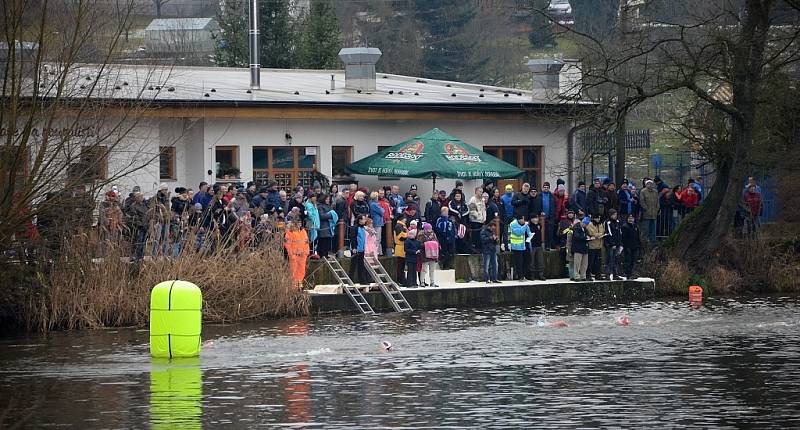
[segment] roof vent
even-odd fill
[[[383,53],[377,48],[370,48],[362,47],[360,48],[342,48],[338,54],[345,66],[345,88],[353,90],[376,90],[376,78],[375,65]]]
[[[559,94],[559,80],[560,72],[564,65],[564,61],[549,59],[533,59],[528,61],[527,66],[531,71],[533,76],[532,95],[534,100],[550,100]]]

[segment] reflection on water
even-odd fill
[[[743,300],[711,300],[700,310],[692,310],[686,302],[655,302],[592,308],[573,307],[448,310],[373,317],[347,316],[285,320],[254,325],[212,326],[205,328],[204,338],[211,341],[195,361],[157,362],[148,357],[147,331],[121,330],[57,333],[50,336],[0,340],[0,418],[0,426],[22,422],[23,426],[70,425],[86,428],[188,428],[230,426],[240,428],[281,425],[322,428],[383,427],[683,427],[800,427],[800,308],[797,297]],[[539,327],[537,323],[543,314],[548,321],[564,320],[569,327]],[[619,315],[629,315],[629,326],[617,325]],[[381,349],[383,339],[394,344],[391,353]]]
[[[202,374],[199,358],[163,359],[153,358],[150,373],[150,421],[152,429],[197,429],[202,428]]]

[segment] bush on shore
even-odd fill
[[[657,291],[666,296],[683,296],[688,294],[688,285],[702,285],[707,295],[724,295],[748,293],[800,293],[800,242],[786,241],[777,241],[769,239],[737,239],[731,241],[720,255],[709,259],[703,274],[695,274],[686,262],[675,259],[666,260],[658,248],[645,254],[641,267],[641,275],[655,279]]]
[[[58,256],[40,271],[30,270],[25,274],[16,276],[13,296],[5,297],[3,301],[12,300],[15,305],[3,307],[4,320],[12,319],[23,330],[47,332],[53,330],[130,326],[144,327],[148,324],[150,291],[154,285],[167,280],[178,279],[193,282],[201,288],[204,300],[203,313],[205,321],[218,323],[263,318],[303,315],[308,313],[308,297],[293,288],[289,270],[279,244],[263,243],[254,249],[239,253],[234,246],[215,246],[213,251],[206,250],[202,252],[187,248],[177,257],[149,257],[137,262],[128,259],[130,247],[123,240],[118,243],[99,240],[89,235],[78,235],[65,241]]]

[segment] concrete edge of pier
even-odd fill
[[[402,288],[403,294],[415,310],[429,310],[449,308],[505,306],[515,306],[577,304],[597,304],[647,300],[654,299],[656,295],[654,279],[640,278],[635,280],[612,281],[575,282],[568,279],[557,279],[545,281],[505,281],[499,284],[488,284],[480,282],[457,283],[438,287],[418,288]],[[357,309],[349,297],[343,293],[338,293],[335,286],[328,293],[309,291],[311,314],[337,313],[358,313]],[[376,289],[362,294],[377,313],[392,311],[392,306],[380,291]]]

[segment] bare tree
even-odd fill
[[[697,147],[708,157],[715,170],[715,183],[704,204],[685,221],[666,244],[671,256],[693,263],[700,269],[725,245],[742,192],[742,180],[750,173],[757,113],[771,101],[764,93],[765,83],[794,67],[800,56],[797,42],[800,35],[799,3],[793,0],[715,0],[703,2],[627,0],[627,13],[631,14],[632,28],[624,33],[623,43],[563,26],[579,43],[584,54],[580,94],[601,101],[600,114],[593,119],[603,127],[624,129],[624,114],[644,102],[668,93],[677,94],[683,101],[674,118],[685,122],[686,128],[695,130],[687,144]],[[697,112],[714,121],[698,121]],[[695,115],[690,115],[681,107],[688,104]]]
[[[162,10],[163,6],[171,0],[152,0],[156,11],[156,16],[157,18],[161,18]]]
[[[142,68],[131,74],[112,65],[109,60],[116,51],[125,27],[120,25],[120,16],[108,17],[93,1],[9,0],[2,3],[3,13],[0,45],[3,49],[0,103],[0,211],[0,249],[7,250],[19,239],[28,237],[34,217],[49,213],[68,223],[70,215],[81,208],[81,222],[92,223],[92,204],[97,193],[103,187],[150,164],[159,155],[148,149],[148,128],[139,126],[142,111],[147,108],[148,100],[145,91],[154,75],[152,69]],[[126,16],[130,18],[133,0],[129,0]]]

